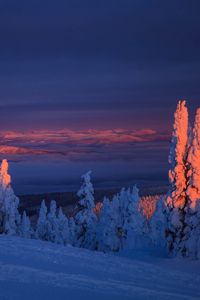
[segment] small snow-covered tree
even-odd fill
[[[156,207],[152,216],[149,222],[150,232],[150,236],[153,247],[157,248],[161,248],[164,250],[166,250],[166,240],[165,233],[167,225],[167,219],[165,201],[165,196],[163,196],[157,201],[156,206]]]
[[[52,242],[55,242],[57,238],[56,235],[58,231],[58,227],[57,216],[56,217],[57,211],[57,205],[55,200],[52,200],[50,203],[50,210],[48,214],[47,215],[47,239]]]
[[[146,247],[147,243],[149,242],[148,235],[148,228],[147,219],[145,215],[141,206],[139,192],[138,188],[135,186],[133,186],[132,192],[129,188],[126,192],[125,202],[124,207],[124,222],[123,226],[125,234],[124,237],[124,247],[135,249],[135,248],[139,248]]]
[[[88,248],[89,249],[93,249],[95,246],[95,234],[97,218],[94,212],[95,205],[94,200],[94,191],[93,186],[91,182],[91,171],[90,171],[86,173],[86,174],[82,176],[82,185],[80,189],[77,194],[80,199],[77,206],[78,210],[78,213],[76,214],[74,218],[75,224],[75,246]]]
[[[39,216],[36,227],[36,238],[43,240],[48,240],[47,222],[47,208],[45,202],[45,200],[43,200],[41,204],[40,210],[39,212]]]
[[[69,226],[69,243],[72,245],[76,244],[75,243],[75,225],[74,218],[72,217],[69,218],[69,224],[68,222]]]
[[[11,186],[11,179],[9,174],[8,173],[8,165],[7,160],[3,159],[0,169],[0,219],[1,223],[0,226],[1,232],[8,234],[14,235],[18,233],[18,229],[20,224],[20,216],[18,210],[19,202],[19,198],[15,196],[14,192]]]
[[[30,220],[28,216],[27,216],[25,211],[24,211],[22,216],[22,220],[20,226],[20,231],[19,229],[20,235],[21,237],[25,238],[29,238],[31,237],[31,233]]]
[[[121,188],[120,192],[115,195],[114,194],[113,200],[116,200],[116,207],[118,211],[119,209],[119,221],[122,225],[124,222],[125,217],[125,213],[127,202],[127,191],[124,187],[122,188]]]
[[[97,217],[98,217],[102,208],[102,202],[97,202],[95,206],[94,211]]]
[[[147,220],[150,220],[154,213],[156,209],[157,203],[160,200],[161,196],[162,195],[145,195],[147,196],[142,196],[140,200],[140,205],[143,210],[145,217],[146,215]]]
[[[169,172],[170,188],[168,195],[166,199],[167,213],[167,226],[166,230],[167,238],[167,245],[170,252],[176,253],[179,251],[181,239],[183,233],[184,227],[184,221],[185,215],[184,210],[186,205],[187,199],[186,193],[187,183],[187,164],[186,162],[188,146],[188,112],[185,101],[179,101],[177,107],[176,111],[174,115],[174,127],[171,145],[169,158],[169,162],[171,167]]]
[[[137,187],[135,186],[134,186],[131,193],[130,188],[125,192],[124,190],[124,197],[122,197],[122,198],[124,202],[123,207],[124,205],[124,215],[123,226],[125,230],[127,236],[129,230],[135,230],[139,231],[142,229],[143,225],[141,214],[142,211],[140,207],[140,202],[139,191]]]
[[[188,207],[186,211],[185,225],[184,236],[183,236],[181,245],[182,247],[180,253],[181,255],[189,257],[193,259],[200,259],[200,200],[198,200],[197,202],[196,200],[196,205],[195,209]]]
[[[121,244],[119,236],[118,227],[118,217],[119,219],[118,213],[116,210],[116,202],[114,206],[112,202],[107,198],[104,198],[103,203],[102,209],[101,209],[97,225],[96,234],[96,246],[97,250],[105,252],[115,251],[119,251],[121,247]],[[112,200],[118,202],[118,200],[115,195],[114,199]]]
[[[147,239],[148,231],[147,220],[140,203],[139,191],[135,185],[132,190],[130,189],[121,189],[120,194],[114,195],[112,201],[109,201],[109,199],[104,198],[103,205],[99,217],[97,227],[97,249],[107,252],[110,251],[118,251],[124,248],[135,248],[142,247],[147,244],[148,238]]]
[[[57,222],[56,221],[56,226],[55,230],[56,230],[55,238],[55,242],[61,244],[65,245],[69,243],[70,237],[69,226],[67,217],[63,214],[62,208],[59,208]]]

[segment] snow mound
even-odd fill
[[[150,299],[176,299],[199,299],[200,291],[200,263],[196,261],[185,261],[184,266],[180,260],[150,257],[143,259],[137,256],[131,258],[94,252],[87,250],[54,244],[37,240],[26,239],[8,236],[0,236],[0,288],[1,294],[0,299],[4,299],[21,300],[25,299],[34,300],[46,299],[50,300],[55,299],[64,300],[68,299],[72,300],[87,299],[103,300]]]

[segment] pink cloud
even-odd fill
[[[91,146],[97,145],[104,146],[108,145],[113,146],[117,144],[124,145],[131,143],[146,143],[155,141],[168,140],[170,135],[166,134],[161,134],[152,129],[130,130],[121,128],[101,130],[92,129],[84,130],[72,130],[67,128],[59,130],[42,130],[21,132],[17,131],[0,132],[1,143],[0,146],[0,154],[17,155],[23,155],[32,154],[36,155],[51,154],[74,155],[74,153],[79,153],[79,148],[84,147],[86,153],[86,148],[91,150]]]

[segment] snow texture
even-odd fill
[[[200,266],[199,262],[187,261],[183,264],[182,260],[162,258],[162,257],[157,258],[148,256],[144,253],[132,253],[132,257],[125,257],[121,256],[104,254],[99,252],[94,252],[84,249],[80,249],[69,246],[65,247],[61,245],[41,241],[8,236],[0,236],[0,286],[1,294],[0,299],[5,300],[42,300],[44,299],[53,300],[57,299],[62,300],[68,299],[73,300],[79,300],[83,299],[92,300],[130,300],[134,299],[139,300],[153,300],[157,299],[162,300],[199,300],[200,290]]]

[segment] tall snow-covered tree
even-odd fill
[[[3,159],[0,169],[0,215],[1,215],[0,219],[1,223],[0,226],[1,232],[2,232],[13,235],[17,234],[20,222],[20,216],[18,210],[19,202],[19,198],[15,196],[14,192],[11,186],[11,178],[9,174],[8,173],[8,165],[7,160]]]
[[[189,180],[187,190],[187,194],[189,198],[189,202],[190,206],[191,209],[195,209],[196,205],[196,203],[200,198],[200,108],[198,108],[196,113],[193,131],[193,136],[190,148],[189,148],[187,160],[189,166],[188,169],[189,169],[187,175]]]
[[[30,220],[28,216],[27,216],[25,211],[24,211],[22,216],[22,220],[20,226],[20,231],[19,229],[20,236],[26,238],[30,238],[31,236],[31,231]]]
[[[84,175],[82,177],[82,185],[80,189],[77,194],[80,200],[79,201],[77,207],[78,211],[74,218],[75,224],[75,246],[88,248],[89,249],[93,249],[95,246],[95,234],[97,218],[94,212],[95,205],[94,200],[94,191],[93,186],[91,182],[91,170]]]
[[[174,115],[174,127],[171,145],[169,158],[169,162],[171,167],[169,172],[170,188],[166,201],[168,219],[167,223],[168,223],[166,230],[167,238],[167,244],[169,251],[175,253],[179,251],[181,239],[183,234],[185,213],[184,210],[186,205],[187,199],[186,191],[187,185],[187,160],[188,142],[188,112],[185,101],[179,101],[177,107],[176,111]]]
[[[185,223],[184,234],[182,239],[181,248],[181,254],[184,255],[189,256],[193,258],[197,258],[200,254],[200,193],[200,108],[198,108],[196,113],[191,144],[189,150],[187,159],[188,165],[188,170],[187,177],[188,175],[187,197],[188,199],[185,210]]]
[[[39,216],[36,227],[36,238],[43,240],[48,240],[47,222],[47,208],[45,202],[45,200],[43,200],[40,207]]]
[[[186,174],[187,170],[186,167],[186,163],[188,144],[188,111],[186,105],[186,101],[179,101],[174,116],[174,128],[172,136],[172,140],[170,149],[169,162],[171,166],[169,173],[169,179],[171,184],[171,188],[172,206],[179,208],[184,208],[186,199],[186,194],[187,178]]]

